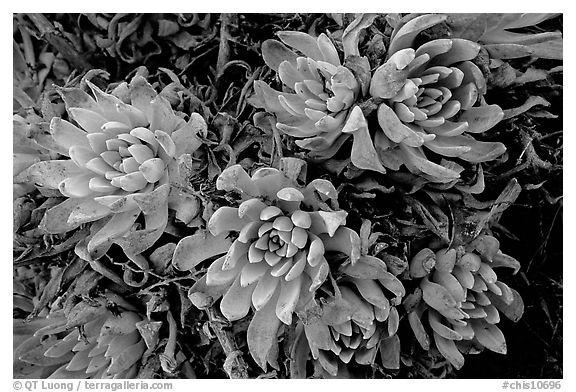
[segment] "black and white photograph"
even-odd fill
[[[452,380],[494,380],[488,390],[563,390],[563,270],[563,13],[299,13],[14,13],[13,19],[13,238],[12,293],[13,391],[171,389],[178,380],[205,379],[303,379],[405,380],[442,379],[448,389]],[[178,9],[195,10],[192,2]]]

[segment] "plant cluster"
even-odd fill
[[[13,197],[15,270],[14,316],[14,377],[71,378],[195,377],[217,360],[222,374],[232,378],[266,377],[385,377],[403,375],[418,362],[429,361],[445,372],[464,367],[465,356],[488,350],[501,354],[508,352],[500,315],[517,322],[525,311],[521,295],[505,283],[511,276],[494,272],[502,266],[521,271],[521,263],[501,250],[499,238],[508,233],[499,222],[502,212],[517,199],[521,186],[511,176],[506,186],[486,185],[508,158],[508,140],[502,136],[515,118],[543,101],[505,110],[488,96],[496,70],[522,58],[562,60],[562,35],[558,32],[537,32],[536,26],[556,16],[551,14],[328,14],[329,28],[320,33],[281,29],[258,48],[262,66],[255,70],[243,60],[230,60],[230,14],[221,15],[217,69],[206,89],[185,71],[192,68],[190,53],[205,44],[215,17],[195,14],[86,14],[78,18],[83,44],[91,47],[93,56],[135,65],[134,70],[110,84],[108,72],[93,69],[78,76],[48,67],[58,85],[51,92],[31,89],[38,80],[23,58],[35,58],[28,33],[46,26],[44,16],[33,14],[30,27],[17,29],[23,41],[16,43],[15,81],[33,81],[25,88],[15,88]],[[177,55],[180,75],[160,66],[155,74],[143,66],[163,50]],[[225,71],[236,66],[248,72],[226,88]],[[64,57],[73,34],[49,31],[63,39],[57,48]],[[50,260],[51,269],[34,263],[38,260]]]

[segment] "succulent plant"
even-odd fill
[[[21,116],[17,114],[13,116],[13,178],[16,179],[18,175],[34,164],[57,157],[57,155],[37,143],[31,136],[37,130],[41,127],[42,118],[30,112],[26,117]],[[14,181],[13,186],[13,198],[14,200],[30,192],[35,189],[34,184]]]
[[[447,24],[451,27],[454,37],[464,38],[482,43],[492,59],[510,59],[528,56],[551,59],[563,60],[563,46],[562,33],[557,31],[535,32],[525,30],[518,33],[519,29],[533,28],[543,22],[559,15],[552,13],[495,13],[473,14],[461,13],[457,14],[448,14]]]
[[[329,37],[322,33],[316,38],[302,32],[282,31],[277,34],[282,42],[274,40],[266,40],[261,47],[265,63],[276,72],[283,84],[283,91],[277,91],[262,81],[255,81],[254,86],[256,97],[253,103],[256,107],[263,108],[276,116],[276,127],[282,132],[298,139],[295,144],[310,151],[311,156],[326,159],[334,155],[348,136],[341,132],[350,110],[361,92],[361,88],[352,71],[342,64],[337,50]],[[293,47],[301,54],[296,53],[283,44]]]
[[[231,285],[223,297],[220,307],[224,316],[230,320],[236,320],[246,316],[252,304],[258,312],[279,292],[274,308],[276,315],[283,323],[290,325],[294,310],[301,296],[314,292],[326,279],[329,269],[328,263],[324,256],[325,251],[342,251],[350,255],[353,262],[358,258],[358,234],[345,227],[347,212],[338,209],[336,190],[329,181],[320,179],[313,180],[305,187],[301,187],[284,172],[271,168],[260,168],[250,177],[239,164],[225,169],[217,180],[216,187],[221,190],[241,192],[242,202],[238,207],[221,207],[210,218],[208,229],[215,236],[238,231],[238,236],[224,255],[211,264],[207,272],[206,281],[207,285]],[[295,160],[298,165],[303,161]]]
[[[15,342],[21,343],[14,349],[14,378],[132,378],[136,376],[140,359],[146,349],[146,345],[137,328],[137,324],[143,320],[135,311],[123,310],[119,315],[115,315],[103,305],[95,307],[83,301],[75,305],[67,316],[63,309],[53,311],[46,317],[35,318],[28,322],[21,320],[14,320]]]
[[[414,302],[412,297],[408,309],[408,319],[417,339],[424,349],[430,349],[430,340],[422,321],[427,320],[437,349],[453,366],[459,369],[464,365],[464,358],[462,354],[477,353],[485,348],[501,354],[506,354],[506,344],[504,335],[497,325],[500,320],[500,312],[516,323],[523,314],[524,306],[519,293],[499,280],[493,268],[506,267],[513,268],[516,273],[520,267],[518,261],[501,252],[498,240],[491,235],[483,234],[464,247],[439,249],[435,252],[428,248],[424,248],[414,256],[410,263],[410,276],[415,279],[420,279],[421,301]]]
[[[334,288],[335,295],[323,301],[323,314],[321,323],[304,322],[304,328],[312,354],[329,374],[335,376],[338,372],[338,362],[348,364],[353,357],[357,364],[369,365],[375,362],[378,350],[388,350],[389,346],[380,342],[398,339],[396,333],[399,323],[399,316],[396,306],[400,304],[405,293],[402,283],[388,271],[385,263],[376,257],[363,255],[356,263],[346,263],[340,268],[341,280]],[[385,356],[395,356],[399,359],[399,349],[393,353],[386,352]],[[384,366],[389,366],[387,362]]]
[[[502,143],[477,140],[474,135],[484,133],[502,119],[503,111],[496,105],[487,105],[481,100],[487,86],[482,72],[472,61],[479,53],[480,45],[464,39],[449,38],[435,39],[413,48],[419,33],[445,20],[446,15],[422,15],[396,27],[392,35],[385,62],[375,70],[370,83],[370,95],[380,103],[377,110],[377,127],[369,131],[367,122],[359,108],[353,108],[349,126],[344,132],[351,132],[355,136],[352,151],[352,163],[361,168],[384,172],[388,169],[397,170],[403,165],[412,172],[432,182],[443,183],[455,182],[464,168],[460,165],[447,159],[454,158],[474,164],[494,160],[506,150]],[[440,157],[441,161],[435,162],[426,156],[424,148]]]
[[[91,238],[88,244],[88,251],[94,259],[103,255],[113,242],[117,242],[130,253],[139,253],[152,245],[162,233],[167,223],[171,175],[174,175],[176,158],[193,152],[202,144],[195,133],[206,131],[206,124],[200,115],[192,114],[188,122],[174,112],[166,99],[156,93],[153,87],[140,75],[136,75],[129,84],[121,82],[110,95],[87,81],[95,98],[78,88],[59,88],[70,116],[78,125],[57,117],[53,118],[50,125],[50,135],[44,135],[43,145],[71,159],[60,159],[38,162],[20,174],[14,182],[31,182],[44,189],[53,190],[54,195],[68,197],[64,202],[47,211],[42,226],[45,231],[52,234],[70,231],[83,223],[94,222],[105,218],[109,219]],[[140,214],[144,213],[145,229],[132,231],[133,226]]]

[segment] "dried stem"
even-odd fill
[[[248,379],[247,366],[242,357],[242,352],[237,348],[232,335],[229,331],[224,330],[224,324],[221,316],[218,311],[213,308],[206,309],[208,315],[211,328],[217,337],[226,356],[226,360],[224,364],[224,369],[230,379]]]

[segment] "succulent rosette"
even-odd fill
[[[94,98],[80,88],[60,88],[59,92],[64,100],[69,116],[76,124],[57,117],[52,119],[50,126],[50,135],[44,135],[43,144],[69,159],[48,160],[36,163],[18,176],[18,182],[34,182],[39,188],[57,191],[68,200],[47,211],[41,226],[46,231],[53,234],[67,232],[82,224],[108,218],[107,222],[94,233],[88,243],[88,250],[93,258],[101,257],[113,242],[117,242],[130,253],[139,253],[152,245],[162,233],[167,223],[171,175],[174,171],[176,159],[183,154],[192,154],[201,143],[196,134],[206,130],[206,125],[202,117],[194,113],[188,122],[174,112],[166,99],[157,93],[142,75],[136,75],[129,84],[121,83],[110,95],[87,81]],[[142,212],[144,216],[144,229],[134,230],[134,225]]]
[[[306,172],[305,162],[295,158],[282,158],[280,170],[273,168],[258,168],[250,177],[240,165],[230,166],[221,173],[216,182],[217,189],[235,193],[240,196],[241,202],[238,207],[221,207],[214,212],[207,225],[209,233],[199,232],[180,241],[174,252],[173,265],[179,270],[189,270],[207,258],[222,255],[210,264],[206,274],[192,289],[189,295],[194,294],[193,303],[198,304],[198,291],[219,287],[223,296],[220,306],[223,315],[230,321],[246,317],[252,305],[259,314],[271,314],[275,322],[291,323],[293,313],[300,299],[305,303],[327,277],[330,268],[324,254],[328,251],[337,251],[347,254],[353,262],[359,258],[359,238],[357,233],[345,226],[347,212],[338,209],[336,189],[329,181],[317,178],[305,186],[299,185]],[[204,249],[197,249],[201,243]]]
[[[324,301],[322,323],[303,323],[313,357],[318,360],[323,368],[334,377],[338,372],[338,363],[348,364],[352,359],[358,364],[369,365],[374,363],[379,349],[384,351],[383,357],[395,356],[399,359],[399,340],[396,334],[399,323],[399,316],[396,306],[400,304],[405,293],[404,286],[398,278],[388,271],[385,263],[376,257],[364,255],[355,263],[347,263],[340,268],[341,279],[336,287],[334,296]],[[390,366],[388,361],[384,366]]]
[[[302,161],[295,159],[284,159],[284,171],[271,168],[260,168],[250,177],[239,164],[227,168],[219,177],[216,185],[219,190],[240,192],[243,202],[237,207],[221,207],[212,216],[208,224],[209,231],[215,236],[227,235],[231,232],[238,232],[238,237],[233,242],[226,254],[212,263],[207,271],[206,280],[207,285],[231,284],[222,299],[220,307],[224,316],[230,320],[237,320],[247,315],[251,305],[259,312],[271,301],[277,318],[290,326],[292,315],[301,296],[314,292],[326,279],[330,268],[324,254],[328,251],[338,251],[348,254],[353,262],[359,258],[359,238],[355,232],[345,227],[347,213],[338,209],[336,188],[328,181],[320,179],[313,180],[305,187],[300,187],[290,175],[289,161],[301,167]]]
[[[312,157],[327,159],[334,155],[349,135],[341,132],[351,108],[361,92],[361,87],[351,70],[341,63],[338,52],[329,37],[322,33],[317,38],[301,32],[283,31],[277,34],[282,42],[274,40],[265,41],[262,46],[263,57],[267,65],[277,73],[283,85],[283,91],[277,91],[262,81],[255,81],[254,86],[256,97],[253,101],[254,106],[262,108],[276,116],[276,127],[283,133],[296,138],[296,145],[309,150]],[[294,48],[297,52],[290,49],[286,45]]]
[[[424,248],[414,256],[410,263],[409,273],[412,278],[420,280],[421,299],[415,299],[420,296],[413,293],[411,299],[406,301],[409,322],[421,346],[428,351],[430,347],[430,339],[423,324],[429,325],[437,349],[455,368],[461,368],[465,362],[462,354],[478,353],[485,348],[500,354],[506,354],[506,344],[504,335],[497,325],[500,320],[500,312],[516,323],[523,314],[524,307],[522,299],[518,293],[499,280],[493,268],[505,267],[513,268],[516,273],[520,267],[518,261],[502,253],[497,238],[483,233],[465,247],[439,249],[435,252],[428,248]]]
[[[469,40],[453,38],[434,39],[415,47],[419,33],[444,21],[446,15],[421,15],[397,26],[392,35],[385,62],[376,69],[371,79],[369,93],[379,104],[377,110],[377,125],[369,130],[360,110],[355,108],[356,116],[355,125],[344,131],[353,133],[355,137],[352,153],[352,161],[357,167],[384,172],[388,169],[398,171],[403,164],[411,172],[435,183],[449,183],[457,180],[465,167],[450,159],[458,158],[462,163],[477,164],[495,159],[505,152],[505,147],[502,143],[477,140],[476,136],[489,130],[503,118],[503,111],[496,105],[484,104],[482,97],[486,89],[486,84],[483,74],[473,61],[479,53],[480,45]],[[431,152],[438,158],[432,159],[428,157]]]
[[[134,378],[137,374],[140,360],[147,347],[137,328],[138,323],[143,320],[135,311],[124,310],[118,315],[113,315],[104,305],[95,307],[82,301],[73,307],[67,317],[62,309],[52,312],[45,318],[37,317],[28,322],[21,320],[14,320],[15,343],[20,342],[14,351],[14,378],[92,378],[96,379],[107,378]]]

